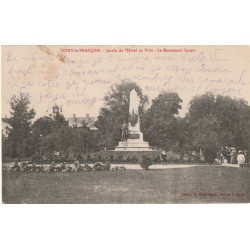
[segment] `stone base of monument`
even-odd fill
[[[152,151],[152,146],[151,148],[147,142],[141,143],[133,143],[123,142],[119,142],[119,146],[115,147],[115,151]]]
[[[153,151],[152,148],[153,147],[150,147],[148,142],[143,141],[143,135],[140,131],[139,133],[130,133],[128,136],[128,137],[127,141],[120,141],[118,146],[115,147],[115,151]]]

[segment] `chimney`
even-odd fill
[[[86,117],[88,120],[89,118],[89,114],[87,112]]]

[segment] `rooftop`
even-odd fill
[[[83,127],[85,125],[91,129],[89,130],[97,130],[97,129],[94,125],[94,124],[97,120],[97,117],[90,117],[88,113],[85,117],[77,117],[74,113],[73,117],[69,117],[65,119],[69,121],[68,122],[69,127],[78,127],[76,128]]]

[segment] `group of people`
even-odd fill
[[[236,148],[232,147],[225,147],[224,149],[223,147],[220,153],[220,163],[222,164],[224,163],[237,164],[240,166],[245,163],[249,163],[248,154],[247,155],[247,150],[241,150],[237,151]]]

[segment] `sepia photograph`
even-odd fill
[[[2,203],[7,204],[174,204],[249,203],[250,199],[250,52],[250,46],[154,45],[90,45],[63,45],[15,45],[2,47],[2,124]]]

